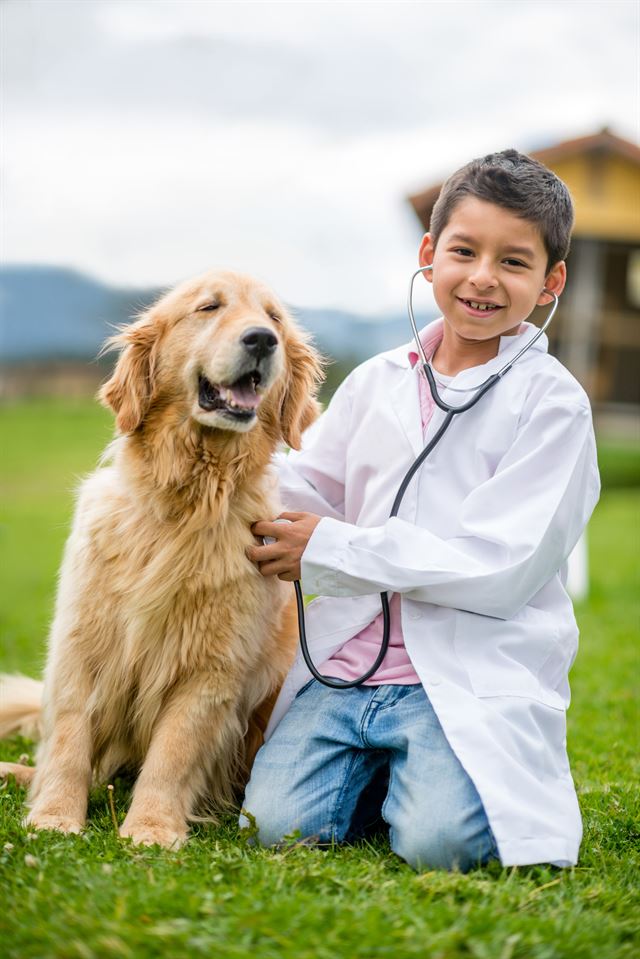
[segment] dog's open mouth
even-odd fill
[[[257,369],[244,374],[232,384],[213,384],[204,375],[200,374],[198,388],[199,407],[207,412],[216,411],[239,420],[249,420],[254,417],[263,396],[258,391],[258,387],[261,381],[261,375]]]

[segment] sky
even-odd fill
[[[438,182],[474,156],[513,146],[526,152],[609,126],[617,135],[639,141],[639,4],[634,0],[472,0],[367,2],[212,2],[201,0],[0,0],[2,47],[0,132],[2,137],[0,258],[3,264],[34,263],[72,267],[118,287],[167,286],[213,266],[237,269],[257,275],[295,306],[341,308],[372,316],[403,311],[409,275],[414,268],[421,229],[406,197]]]

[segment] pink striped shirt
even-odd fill
[[[349,681],[365,673],[377,657],[383,634],[383,617],[381,612],[376,619],[350,640],[329,659],[320,666],[319,671],[325,675]],[[405,648],[402,630],[400,594],[393,593],[390,600],[391,625],[389,647],[382,664],[376,672],[364,685],[403,685],[416,684],[420,682]],[[435,406],[430,390],[423,375],[417,375],[423,434],[431,419]],[[430,335],[421,341],[427,357],[431,358],[442,339],[442,321],[430,330]],[[417,352],[409,351],[410,364],[415,367],[419,357]]]

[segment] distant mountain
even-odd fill
[[[123,289],[113,288],[71,269],[27,265],[0,267],[0,364],[14,364],[30,360],[59,359],[93,359],[104,341],[118,325],[130,321],[132,316],[150,304],[160,293],[160,289]],[[319,348],[336,359],[359,362],[376,353],[410,340],[410,330],[406,316],[392,316],[376,320],[337,310],[293,308],[300,323],[312,333]]]
[[[136,310],[153,299],[158,291],[145,291],[114,289],[71,269],[35,266],[0,267],[0,361],[4,363],[31,359],[94,358],[103,342],[113,331],[114,326],[127,321]]]
[[[295,308],[293,312],[303,326],[311,332],[318,347],[325,353],[338,360],[349,360],[352,365],[360,362],[378,353],[400,345],[411,338],[409,323],[405,317],[391,315],[373,320],[363,316],[342,311],[327,309]]]

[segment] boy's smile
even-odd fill
[[[462,369],[485,362],[497,355],[500,336],[517,334],[520,325],[537,306],[548,303],[551,299],[541,291],[545,288],[559,294],[564,286],[566,274],[564,262],[556,263],[547,274],[547,252],[540,232],[535,224],[495,204],[468,195],[457,204],[439,238],[434,251],[430,234],[425,234],[419,256],[421,266],[432,264],[433,269],[427,277],[433,284],[435,298],[444,318],[443,342],[438,349],[438,370],[453,375]]]

